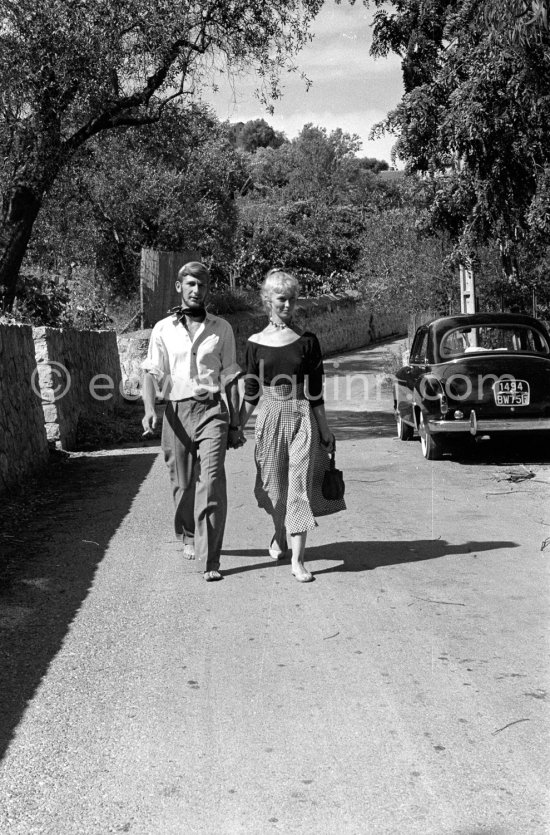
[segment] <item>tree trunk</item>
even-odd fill
[[[33,189],[26,185],[18,184],[11,188],[4,202],[4,208],[0,230],[0,311],[10,311],[15,298],[18,274],[27,248],[34,224],[42,203],[44,191]]]

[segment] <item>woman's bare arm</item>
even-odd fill
[[[334,444],[334,436],[329,427],[326,415],[324,404],[312,405],[312,410],[319,429],[322,443],[328,447],[329,451],[332,451]]]

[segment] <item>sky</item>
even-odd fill
[[[315,38],[296,57],[297,66],[313,82],[308,91],[298,72],[285,74],[282,80],[283,97],[274,102],[274,114],[269,114],[253,94],[258,81],[253,74],[237,78],[231,85],[221,77],[219,91],[204,96],[220,119],[235,122],[262,118],[276,130],[284,132],[288,139],[294,138],[306,123],[325,128],[330,132],[340,127],[344,132],[358,135],[363,143],[358,155],[379,158],[391,163],[391,148],[396,138],[388,135],[373,141],[368,140],[369,130],[395,106],[402,96],[401,65],[398,56],[375,59],[368,55],[372,39],[372,10],[364,8],[359,0],[352,6],[344,0],[340,6],[332,0],[326,1],[311,30]]]

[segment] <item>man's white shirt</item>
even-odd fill
[[[205,396],[212,393],[222,392],[230,382],[240,376],[242,370],[236,361],[236,350],[233,330],[227,321],[208,313],[193,337],[175,313],[156,323],[151,334],[147,357],[140,366],[153,375],[165,399],[176,400]]]

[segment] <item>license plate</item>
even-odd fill
[[[530,404],[530,388],[528,382],[524,380],[512,379],[514,380],[500,380],[494,383],[493,387],[495,402],[497,406],[525,406]]]

